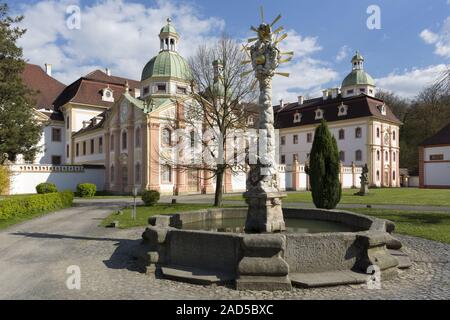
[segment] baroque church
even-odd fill
[[[28,64],[23,75],[24,82],[31,88],[39,91],[38,104],[35,109],[37,117],[45,124],[41,142],[42,150],[33,162],[47,168],[80,166],[98,169],[103,173],[96,183],[99,189],[115,192],[130,192],[134,189],[153,189],[165,194],[200,193],[214,192],[214,181],[207,170],[179,170],[163,161],[163,154],[169,151],[170,157],[179,157],[172,149],[177,142],[172,123],[183,118],[187,108],[194,102],[191,96],[190,70],[187,61],[177,52],[180,36],[169,18],[159,34],[160,52],[143,67],[140,81],[110,75],[111,71],[94,70],[66,87],[51,76],[51,65],[46,65],[45,71],[35,65]],[[375,97],[375,82],[364,69],[364,58],[358,53],[351,59],[352,69],[340,87],[323,90],[323,97],[305,100],[301,95],[295,103],[284,103],[274,106],[276,125],[279,130],[279,164],[283,179],[280,185],[283,189],[297,190],[308,189],[307,177],[303,166],[308,163],[315,128],[322,119],[326,120],[338,143],[342,168],[342,182],[344,187],[357,187],[359,180],[360,168],[368,164],[370,181],[373,186],[399,187],[399,130],[400,122],[385,103]],[[245,171],[238,176],[226,171],[223,188],[225,192],[245,191]],[[220,62],[213,66],[219,72]],[[346,180],[345,173],[353,174]]]

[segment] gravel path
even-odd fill
[[[143,228],[123,230],[101,228],[97,226],[101,219],[109,214],[111,207],[79,207],[65,210],[29,221],[0,232],[0,299],[199,299],[450,299],[450,245],[407,236],[398,236],[413,260],[413,268],[402,272],[396,280],[383,282],[381,290],[369,290],[364,285],[313,289],[295,289],[290,292],[265,292],[237,291],[221,286],[200,286],[159,279],[140,273],[130,255],[131,248],[139,242]],[[81,290],[67,290],[66,280],[69,276],[65,270],[73,264],[81,268]]]

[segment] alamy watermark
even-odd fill
[[[66,14],[67,16],[66,21],[66,25],[69,30],[77,30],[81,29],[81,10],[79,6],[75,5],[71,5],[66,8]]]
[[[75,265],[70,265],[66,270],[66,274],[67,274],[71,275],[66,279],[66,287],[70,290],[80,290],[81,288],[81,269],[79,266]]]
[[[369,16],[366,21],[366,25],[369,30],[380,30],[381,28],[381,8],[377,5],[370,5],[369,7],[368,5],[366,12]]]

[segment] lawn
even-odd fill
[[[450,189],[429,189],[407,188],[382,188],[378,189],[370,189],[369,195],[363,197],[354,195],[354,193],[358,191],[357,189],[344,189],[340,203],[343,204],[379,204],[416,205],[443,206],[450,206]],[[287,198],[283,199],[283,202],[303,202],[312,203],[311,191],[303,191],[302,192],[288,193]],[[242,196],[231,196],[223,198],[226,200],[243,200]]]
[[[204,209],[213,208],[213,206],[209,204],[169,204],[159,203],[154,206],[150,207],[140,206],[137,207],[136,220],[133,220],[131,216],[131,209],[124,209],[121,214],[116,213],[118,212],[113,213],[103,220],[100,225],[103,226],[107,226],[114,221],[119,221],[119,228],[128,228],[148,225],[148,218],[152,216],[158,215],[171,214]]]
[[[409,235],[423,238],[450,244],[450,213],[418,212],[409,211],[391,210],[367,209],[349,209],[351,211],[393,221],[396,225],[396,233]]]

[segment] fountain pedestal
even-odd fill
[[[287,195],[278,191],[272,192],[266,192],[262,190],[250,190],[243,194],[248,206],[248,210],[245,228],[245,232],[250,233],[266,233],[283,231],[286,229],[283,216],[281,200],[283,198]]]

